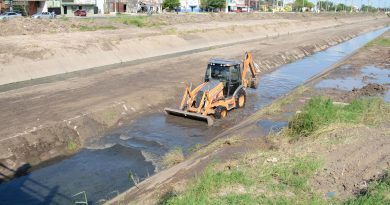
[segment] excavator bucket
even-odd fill
[[[165,108],[164,110],[167,114],[176,116],[183,117],[196,120],[208,122],[208,126],[212,126],[214,122],[212,118],[210,116],[206,116],[196,113],[195,113],[184,111],[177,109]]]

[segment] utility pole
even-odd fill
[[[323,1],[320,0],[319,3],[319,10],[321,13],[321,2]]]
[[[327,3],[326,6],[326,10],[328,13],[329,9],[329,1],[327,0],[326,3]]]
[[[352,14],[353,8],[353,0],[351,0],[351,7],[350,5],[351,9],[350,11]]]

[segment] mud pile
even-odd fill
[[[390,88],[388,88],[384,85],[379,84],[375,83],[369,83],[369,84],[359,89],[355,88],[348,94],[351,95],[355,97],[362,96],[374,96],[381,95],[385,94],[385,90],[386,91]]]

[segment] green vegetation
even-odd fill
[[[79,145],[76,140],[72,139],[70,139],[67,143],[66,151],[67,150],[69,152],[74,152],[78,150],[79,149]]]
[[[302,10],[304,7],[307,8],[311,9],[312,8],[315,6],[313,3],[307,0],[298,0],[294,2],[293,5],[293,10],[296,11],[302,11]]]
[[[180,0],[164,0],[163,3],[162,8],[165,9],[174,10],[175,8],[180,6]]]
[[[225,0],[201,0],[200,3],[200,8],[201,8],[208,11],[214,11],[215,9],[219,9],[221,10],[225,8],[226,2]]]
[[[156,27],[167,24],[165,22],[158,20],[156,20],[152,21],[150,17],[144,16],[132,16],[120,14],[117,14],[117,16],[112,18],[110,18],[110,20],[127,25],[131,25],[139,27]]]
[[[252,184],[252,181],[241,171],[237,170],[225,172],[215,171],[212,167],[208,167],[200,177],[196,178],[192,185],[184,193],[177,195],[173,195],[169,198],[165,198],[160,204],[181,205],[179,204],[185,205],[194,204],[192,205],[211,204],[220,204],[219,201],[224,199],[226,197],[213,197],[213,194],[218,192],[222,188],[226,187],[230,185],[235,185],[240,184],[248,186]],[[231,200],[235,201],[235,199],[232,199],[232,196],[229,196]]]
[[[184,160],[184,156],[181,148],[179,147],[175,147],[167,153],[165,155],[163,158],[163,164],[169,167],[179,163],[183,161]]]
[[[383,109],[388,108],[382,100],[377,98],[363,99],[357,99],[345,106],[340,105],[336,105],[329,99],[321,97],[315,97],[305,104],[301,113],[297,114],[289,121],[288,132],[291,137],[304,137],[308,136],[322,127],[335,123],[356,123],[365,122],[373,125],[375,122],[379,122],[380,119],[373,119],[378,116],[372,116],[378,113],[381,113]]]
[[[362,49],[365,49],[370,48],[376,46],[390,46],[390,40],[389,38],[381,37],[379,38],[378,38],[366,44]]]
[[[112,30],[117,29],[116,27],[109,25],[111,26],[80,26],[79,30],[82,31],[89,31],[104,30]]]
[[[198,143],[194,145],[195,146],[190,147],[189,151],[191,152],[195,152],[199,150],[202,146],[202,144]]]
[[[133,16],[123,15],[119,15],[116,17],[112,18],[113,21],[121,23],[128,25],[133,25],[138,27],[142,27],[146,26],[146,22],[145,21],[147,17],[143,16]]]
[[[374,41],[375,45],[386,46],[390,46],[390,39],[386,38],[380,38]]]
[[[367,205],[386,204],[390,204],[390,170],[388,170],[387,174],[384,178],[384,179],[370,184],[366,193],[354,199],[347,200],[344,204],[347,205]]]
[[[364,3],[361,7],[361,10],[364,12],[376,12],[379,10],[377,8],[369,5],[364,5]]]
[[[263,157],[274,153],[263,153],[259,152],[244,160],[236,169],[219,171],[212,167],[208,167],[201,176],[197,177],[189,186],[185,192],[177,194],[170,194],[161,201],[160,204],[178,205],[183,204],[192,204],[196,205],[211,204],[307,204],[314,202],[322,202],[320,198],[310,192],[310,188],[308,183],[313,174],[320,168],[322,163],[320,160],[306,157],[295,157],[290,160],[274,164],[266,162]],[[256,161],[256,164],[252,164],[253,157],[261,159]]]

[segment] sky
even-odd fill
[[[368,5],[368,1],[370,5],[376,7],[380,6],[381,7],[390,7],[390,0],[328,0],[336,3],[341,3],[349,5],[351,5],[351,3],[356,6],[360,7],[362,5],[360,4]],[[311,2],[315,3],[320,0],[308,0]]]

